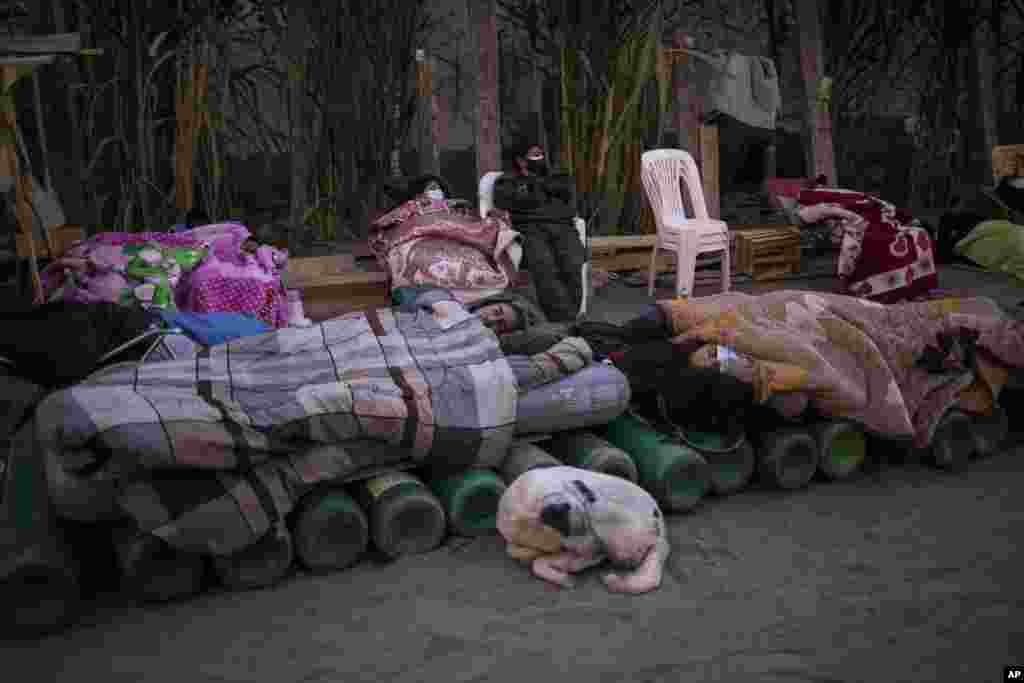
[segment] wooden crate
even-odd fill
[[[735,271],[749,275],[756,281],[775,279],[799,272],[800,266],[800,234],[798,229],[787,227],[775,227],[770,228],[746,230],[735,233]]]
[[[590,238],[590,250],[592,267],[611,272],[635,270],[647,270],[650,264],[651,252],[655,245],[656,234],[603,237]],[[674,259],[669,252],[661,251],[656,262],[656,268],[659,273],[674,270]]]

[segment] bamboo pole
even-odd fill
[[[3,64],[0,68],[0,82],[5,106],[0,107],[0,130],[3,136],[0,145],[0,173],[5,174],[12,179],[15,202],[16,229],[20,229],[27,236],[31,274],[34,292],[33,302],[42,303],[42,287],[36,250],[32,211],[29,202],[32,190],[31,179],[22,175],[16,147],[17,133],[16,111],[13,94],[13,86],[18,78],[17,66]]]

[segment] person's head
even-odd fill
[[[529,144],[525,151],[523,157],[517,159],[517,163],[522,174],[527,175],[545,176],[549,174],[550,169],[544,149],[539,144]]]
[[[482,320],[483,324],[492,330],[497,336],[517,331],[525,327],[523,317],[519,309],[507,302],[495,302],[482,305],[474,313]]]
[[[415,197],[424,196],[434,200],[443,200],[449,197],[449,192],[445,181],[436,175],[428,174],[416,178],[411,181],[409,187],[411,197]]]
[[[537,143],[527,141],[514,144],[506,151],[506,158],[512,165],[515,171],[523,175],[534,175],[543,176],[549,174],[550,168],[545,150]]]

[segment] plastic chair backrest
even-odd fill
[[[700,176],[695,160],[687,151],[678,149],[658,149],[646,151],[642,155],[642,181],[656,218],[660,221],[663,216],[686,212],[680,187],[680,181],[686,186],[694,215],[691,218],[709,219]]]
[[[478,200],[481,218],[486,218],[488,213],[493,207],[493,196],[494,186],[496,182],[504,173],[496,170],[484,174],[480,180],[478,190]]]

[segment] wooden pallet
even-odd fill
[[[775,227],[761,229],[745,230],[736,233],[735,246],[735,260],[737,272],[748,274],[756,281],[771,280],[799,272],[800,268],[800,234],[798,229],[786,227]]]
[[[651,252],[655,245],[656,234],[606,237],[595,237],[590,239],[590,250],[592,267],[602,269],[609,272],[615,272],[635,270],[647,270],[650,264]],[[674,259],[669,252],[662,251],[658,256],[655,267],[659,273],[674,270]]]
[[[307,316],[317,321],[343,314],[375,307],[387,307],[391,305],[387,274],[382,271],[357,270],[352,255],[343,254],[333,256],[290,259],[284,279],[286,288],[300,290]]]

